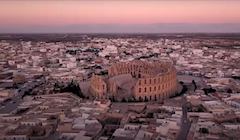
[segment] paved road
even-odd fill
[[[186,105],[187,101],[186,97],[182,96],[182,122],[180,134],[178,136],[177,140],[186,140],[187,138],[188,132],[191,126],[191,122],[188,120],[187,115],[187,111],[188,113],[187,107]]]
[[[43,76],[41,79],[32,83],[27,83],[26,86],[23,87],[18,90],[17,95],[12,97],[11,100],[7,101],[4,105],[5,106],[1,106],[0,113],[3,114],[8,114],[18,108],[16,107],[23,102],[23,99],[21,99],[24,94],[25,91],[29,91],[29,90],[34,88],[45,82],[45,78]]]

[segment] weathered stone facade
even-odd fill
[[[103,81],[103,77],[101,76],[96,75],[92,74],[92,76],[90,80],[90,91],[94,96],[98,98],[102,98],[107,92],[107,86],[106,82]]]
[[[134,61],[127,63],[123,63],[113,64],[109,69],[108,73],[109,73],[108,77],[103,78],[102,76],[93,75],[91,78],[91,85],[90,90],[92,94],[96,97],[101,98],[108,93],[110,93],[114,95],[118,90],[118,84],[115,82],[108,80],[109,78],[120,75],[125,74],[130,74],[136,79],[135,84],[133,88],[134,94],[136,100],[146,100],[151,101],[158,100],[162,100],[176,93],[177,87],[177,79],[176,70],[172,64],[170,63],[164,62],[160,62],[150,63],[142,61]]]

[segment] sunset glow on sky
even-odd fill
[[[222,23],[236,22],[240,22],[240,1],[177,1],[100,1],[31,1],[0,1],[0,17],[1,25],[18,24],[38,24],[42,25],[49,24],[57,25],[87,23],[119,23],[123,24],[142,23],[160,23],[162,22],[166,23],[179,22],[190,23],[194,22],[203,23],[214,23],[218,22]]]
[[[51,25],[58,26],[80,24],[129,24],[141,24],[164,23],[240,23],[240,1],[209,1],[205,0],[199,1],[148,1],[138,0],[132,1],[128,0],[118,1],[78,1],[46,1],[0,1],[0,26],[5,27],[33,25],[41,25],[39,26]]]

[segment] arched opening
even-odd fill
[[[154,99],[156,102],[157,100],[157,96],[155,94]]]
[[[148,100],[146,96],[145,97],[145,102],[149,101]]]
[[[142,99],[143,98],[139,97],[139,101],[142,101]]]
[[[152,97],[150,95],[150,100],[152,100]]]
[[[138,77],[139,78],[141,78],[141,74],[139,72]]]

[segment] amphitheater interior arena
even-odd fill
[[[168,98],[176,93],[177,89],[177,77],[176,70],[172,63],[159,61],[151,63],[144,61],[134,61],[127,63],[118,63],[114,64],[109,67],[107,76],[101,76],[93,74],[90,80],[90,90],[91,94],[97,98],[105,98],[114,97],[118,99],[127,98],[126,100],[149,101],[157,101],[162,100]]]

